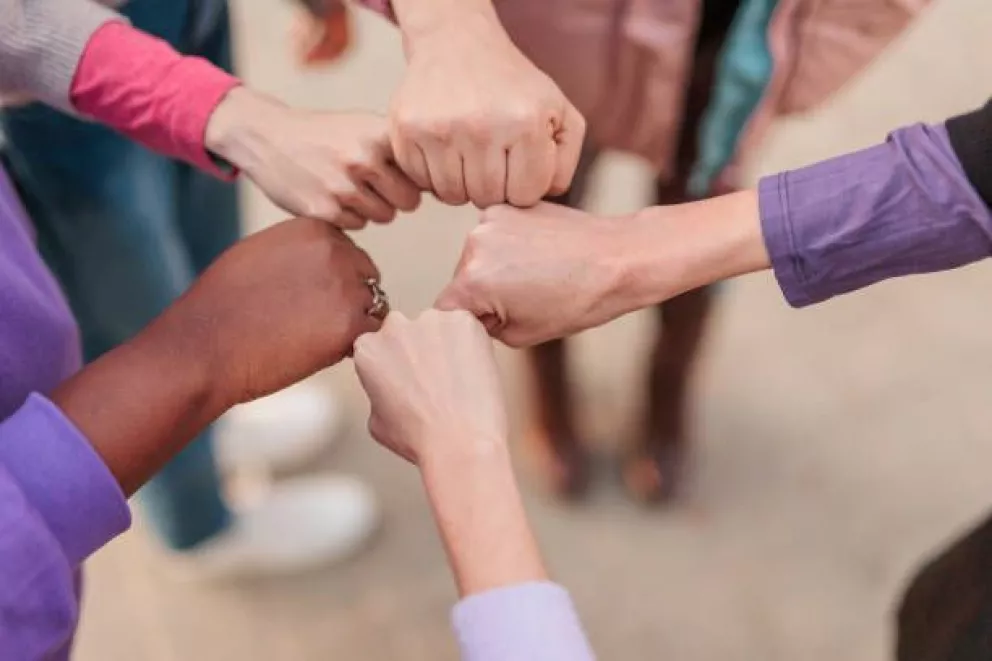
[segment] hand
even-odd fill
[[[494,336],[514,347],[533,345],[594,327],[624,314],[656,304],[694,288],[769,267],[770,263],[762,232],[757,197],[752,190],[686,204],[645,209],[625,218],[605,218],[547,203],[525,210],[501,206],[484,211],[480,225],[468,236],[454,278],[435,303],[440,310],[463,309],[474,313]]]
[[[585,131],[585,121],[549,77],[539,70],[513,45],[490,7],[487,12],[466,13],[452,10],[450,20],[407,40],[408,69],[391,107],[391,140],[398,164],[422,189],[432,191],[441,201],[456,205],[470,202],[481,208],[505,202],[518,206],[529,207],[548,195],[556,195],[568,190],[578,162]]]
[[[387,134],[387,122],[381,117],[364,113],[332,113],[293,109],[244,88],[236,88],[220,103],[209,120],[206,133],[206,147],[240,168],[274,203],[293,214],[328,221],[343,229],[361,229],[369,221],[385,223],[394,219],[397,210],[412,211],[419,205],[420,190],[393,162]]]
[[[438,298],[437,307],[444,309],[465,309],[479,317],[494,336],[512,346],[529,346],[601,324],[619,314],[622,307],[615,296],[623,265],[618,256],[623,252],[615,249],[626,220],[601,218],[565,207],[543,203],[526,211],[507,206],[493,207],[483,212],[481,222],[468,236],[453,280]]]
[[[328,63],[338,59],[345,53],[351,44],[352,38],[348,8],[343,4],[334,2],[329,6],[322,17],[305,10],[300,12],[295,19],[292,32],[293,49],[297,60],[302,66],[313,66]]]
[[[173,335],[191,338],[201,348],[193,351],[221,382],[214,386],[228,404],[240,403],[275,392],[339,361],[351,353],[356,337],[380,327],[380,322],[367,314],[373,298],[365,279],[380,275],[370,258],[337,228],[314,219],[297,219],[284,222],[246,238],[224,253],[163,317],[161,323]]]
[[[506,443],[507,418],[493,355],[492,344],[477,320],[467,313],[428,310],[412,321],[398,313],[390,314],[379,333],[364,335],[355,343],[356,370],[371,402],[370,432],[379,443],[420,467],[425,488],[461,595],[466,596],[509,585],[546,580],[548,576],[522,506]]]
[[[418,465],[429,455],[445,457],[504,447],[507,436],[507,417],[490,340],[477,320],[465,312],[442,312],[430,309],[411,321],[398,312],[391,313],[378,333],[361,336],[356,342],[354,358],[358,375],[371,401],[370,432],[377,441],[397,454]]]
[[[379,328],[379,322],[365,313],[373,299],[364,279],[379,275],[373,263],[345,234],[325,222],[296,218],[256,234],[231,247],[175,303],[131,341],[102,356],[58,387],[51,395],[52,401],[74,422],[108,466],[127,494],[133,493],[192,438],[232,406],[279,390],[348,356],[358,335]]]

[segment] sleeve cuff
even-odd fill
[[[452,612],[452,622],[464,659],[470,661],[585,661],[594,659],[571,599],[566,590],[554,583],[541,582],[516,585],[492,590],[468,597],[457,604]]]
[[[184,160],[222,179],[231,180],[238,174],[235,169],[207,151],[204,142],[207,123],[212,113],[230,90],[242,84],[237,78],[201,58],[181,56],[166,42],[121,23],[110,23],[97,30],[87,44],[71,86],[71,101],[78,112],[115,129],[159,153]]]
[[[793,307],[802,307],[813,303],[814,299],[805,289],[801,263],[796,257],[795,241],[792,232],[789,213],[788,188],[785,181],[786,172],[762,178],[758,186],[759,210],[762,232],[775,277],[786,300]]]
[[[124,494],[106,466],[80,431],[45,397],[34,393],[17,412],[0,424],[0,461],[19,484],[27,499],[41,516],[64,551],[70,563],[75,566],[130,527],[130,513]]]

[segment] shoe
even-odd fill
[[[202,582],[271,577],[298,573],[337,563],[353,555],[367,543],[377,527],[380,517],[374,494],[363,482],[353,477],[325,475],[291,479],[274,484],[258,502],[242,508],[235,507],[232,523],[221,533],[189,550],[168,552],[167,567],[176,578]]]
[[[221,419],[215,439],[215,452],[220,470],[225,473],[236,472],[243,470],[285,472],[301,468],[325,451],[340,435],[343,429],[344,416],[340,401],[323,388],[319,388],[312,383],[302,383],[264,398],[236,407]]]

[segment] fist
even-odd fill
[[[207,359],[223,400],[233,405],[275,392],[341,360],[352,352],[355,340],[364,333],[378,329],[380,322],[367,314],[373,300],[366,279],[380,276],[370,258],[336,227],[314,219],[289,220],[244,239],[222,255],[163,317],[173,332],[198,343]]]
[[[418,465],[439,453],[447,454],[503,446],[507,437],[507,418],[490,339],[478,321],[466,312],[442,312],[429,309],[413,321],[398,313],[389,314],[380,332],[360,337],[356,343],[354,359],[358,375],[371,403],[369,432],[383,446]]]
[[[480,208],[502,203],[529,207],[550,194],[559,194],[568,189],[578,162],[585,131],[585,121],[551,79],[538,69],[515,47],[494,16],[490,19],[468,18],[441,29],[409,47],[408,70],[391,106],[391,140],[396,159],[404,171],[424,190],[432,191],[442,202],[455,205],[470,202]]]
[[[478,317],[495,337],[514,347],[529,346],[574,333],[606,322],[625,310],[615,294],[624,266],[617,257],[624,251],[610,249],[623,222],[618,219],[599,218],[583,212],[543,202],[530,210],[498,205],[483,212],[481,223],[468,235],[454,278],[437,300],[436,306],[442,310],[463,309]]]
[[[207,124],[206,141],[208,148],[239,167],[274,203],[292,214],[325,220],[345,229],[360,229],[370,222],[389,223],[399,210],[411,211],[419,205],[420,190],[398,167],[394,161],[388,137],[388,126],[385,119],[368,113],[336,113],[294,109],[242,87],[231,91],[217,107]]]

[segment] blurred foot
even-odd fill
[[[578,499],[587,492],[589,484],[589,458],[581,443],[572,436],[554,436],[545,429],[535,427],[525,437],[526,447],[535,471],[543,485],[556,496],[567,499]]]
[[[653,504],[670,502],[678,495],[684,472],[685,456],[685,448],[683,442],[672,440],[664,440],[652,444],[648,447],[640,449],[626,461],[623,470],[623,480],[630,494],[639,501],[648,504]]]
[[[222,472],[233,472],[241,470],[282,472],[301,468],[325,451],[340,434],[343,428],[344,417],[340,401],[326,390],[312,383],[305,382],[272,395],[232,409],[220,422],[215,449],[218,464]]]
[[[366,544],[378,525],[379,514],[374,495],[367,485],[355,478],[340,476],[315,476],[284,481],[276,484],[256,503],[242,508],[234,507],[234,520],[223,532],[191,549],[168,554],[169,568],[177,578],[198,581],[216,581],[277,576],[297,573],[333,564],[352,556]]]

